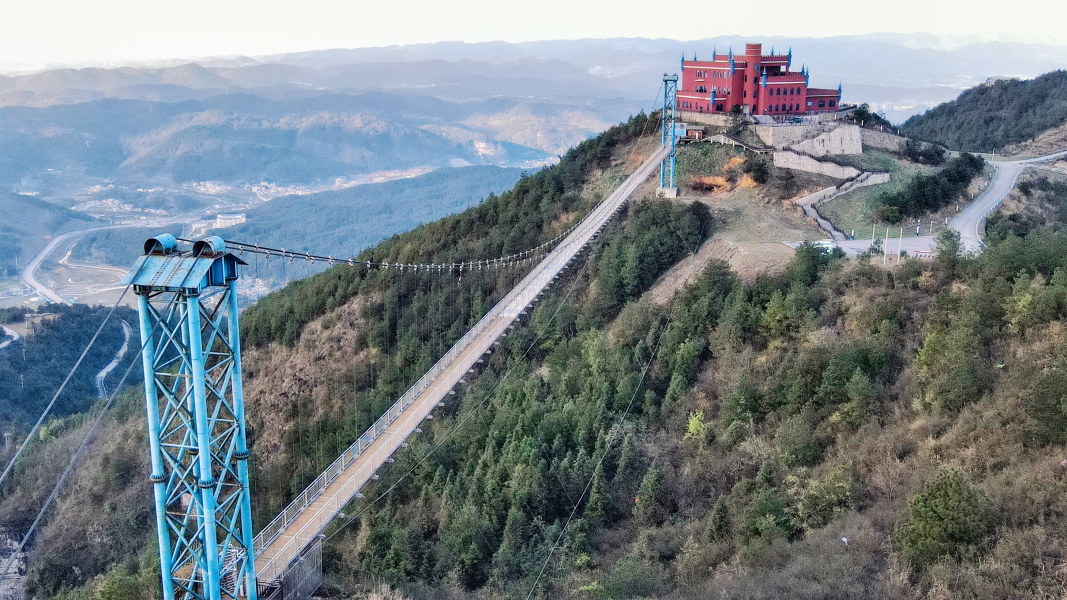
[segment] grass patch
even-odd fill
[[[898,231],[901,226],[889,224],[878,217],[876,210],[879,198],[882,194],[899,192],[916,176],[933,172],[931,168],[898,159],[888,154],[879,152],[866,152],[861,155],[837,156],[834,161],[864,170],[888,171],[891,178],[888,183],[860,188],[829,201],[819,206],[818,210],[825,217],[829,219],[842,231],[847,235],[854,230],[857,237],[864,239],[874,226],[881,232],[888,226]],[[904,236],[915,235],[915,228],[904,226]]]
[[[704,143],[690,143],[678,147],[676,155],[676,182],[688,185],[692,177],[721,174],[728,161],[736,157],[744,158],[745,153],[742,147],[729,147],[718,144]]]

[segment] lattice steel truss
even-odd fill
[[[222,240],[214,237],[194,245],[193,255],[178,252],[168,235],[146,242],[146,253],[134,267],[131,281],[138,296],[143,359],[152,472],[164,600],[255,600],[257,595],[250,507],[236,286],[238,258],[224,252]]]
[[[665,73],[663,77],[664,101],[662,113],[662,144],[670,146],[671,150],[668,156],[663,159],[660,166],[660,189],[667,189],[674,188],[676,150],[675,152],[676,142],[676,98],[678,75],[669,75]]]

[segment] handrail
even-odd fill
[[[514,319],[574,257],[579,251],[603,229],[612,215],[621,209],[623,204],[668,151],[669,147],[662,147],[646,160],[631,177],[604,200],[600,202],[574,227],[569,235],[499,301],[380,417],[309,485],[274,519],[253,540],[254,555],[258,557],[268,547],[312,504],[333,481],[385,432],[418,397],[488,328],[500,317]],[[481,356],[498,337],[498,333],[482,340]],[[411,431],[417,425],[417,421],[411,425]]]

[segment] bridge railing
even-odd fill
[[[335,479],[384,433],[419,396],[500,316],[516,317],[591,239],[595,238],[607,223],[607,217],[597,225],[605,210],[610,210],[608,217],[622,208],[623,203],[645,178],[641,176],[637,182],[629,180],[603,201],[597,204],[566,238],[480,319],[476,325],[463,336],[367,430],[290,503],[279,515],[260,531],[253,541],[254,555],[258,556],[294,521],[310,506]],[[478,356],[484,353],[500,334],[483,338],[475,350]],[[659,161],[669,148],[664,148],[649,158],[639,171]],[[617,205],[612,209],[605,205],[610,202]],[[558,264],[565,256],[565,264]]]
[[[255,537],[253,544],[254,551],[257,556],[268,546],[310,505],[314,502],[325,488],[368,448],[445,369],[458,356],[479,336],[492,321],[517,300],[525,300],[523,307],[530,302],[524,296],[531,280],[540,274],[541,268],[535,268],[508,294],[502,299],[413,385],[367,430],[310,484],[272,521]],[[598,203],[593,210],[599,209],[602,203]],[[564,248],[562,244],[557,249]]]

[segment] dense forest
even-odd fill
[[[47,305],[34,312],[6,310],[0,314],[0,322],[33,319],[32,333],[0,351],[0,422],[6,431],[16,432],[33,424],[54,395],[107,314],[109,307],[79,305]],[[126,358],[120,366],[110,374],[107,383],[114,386],[136,354],[136,313],[129,308],[119,307],[101,332],[94,346],[73,376],[57,402],[53,414],[58,417],[83,412],[97,400],[96,374],[111,361],[123,343],[124,337],[121,321],[125,320],[133,326],[134,332]],[[141,381],[141,370],[134,368],[127,382],[135,385]]]
[[[664,306],[650,302],[645,293],[664,271],[716,233],[704,204],[637,198],[490,356],[479,373],[436,416],[327,533],[325,595],[342,598],[500,598],[1058,598],[1067,583],[1067,503],[1064,499],[1067,393],[1067,184],[1027,176],[1010,208],[992,218],[984,254],[963,257],[958,236],[944,233],[933,261],[906,259],[890,269],[802,244],[785,270],[744,281],[714,259]],[[418,276],[340,266],[269,295],[243,315],[256,522],[262,525],[482,313],[521,273]],[[158,598],[147,485],[143,427],[135,393],[111,417],[112,436],[78,482],[82,494],[62,505],[63,523],[50,522],[41,543],[76,550],[35,555],[26,586],[39,597],[85,600]],[[385,241],[361,256],[377,260],[444,261],[523,250],[555,236],[597,200],[587,187],[594,173],[620,159],[647,125],[640,117],[576,148],[559,165],[522,179],[514,189],[462,213]],[[324,355],[352,358],[265,399],[253,389],[295,361],[323,368]],[[23,468],[40,477],[47,454],[65,446],[82,425],[72,418]],[[8,500],[0,517],[11,524],[16,510]],[[116,485],[128,504],[109,500]]]
[[[982,173],[985,167],[985,161],[979,157],[968,153],[964,153],[952,159],[941,169],[934,173],[926,175],[921,174],[908,181],[903,189],[890,193],[884,193],[878,198],[877,213],[880,219],[889,223],[898,223],[905,218],[914,217],[938,210],[960,199],[961,195],[975,177]]]
[[[901,128],[905,135],[944,145],[953,150],[988,153],[1030,139],[1047,130],[1067,123],[1067,71],[1060,70],[1047,73],[1030,80],[997,80],[966,90],[955,100],[941,104],[923,114],[909,118]]]

